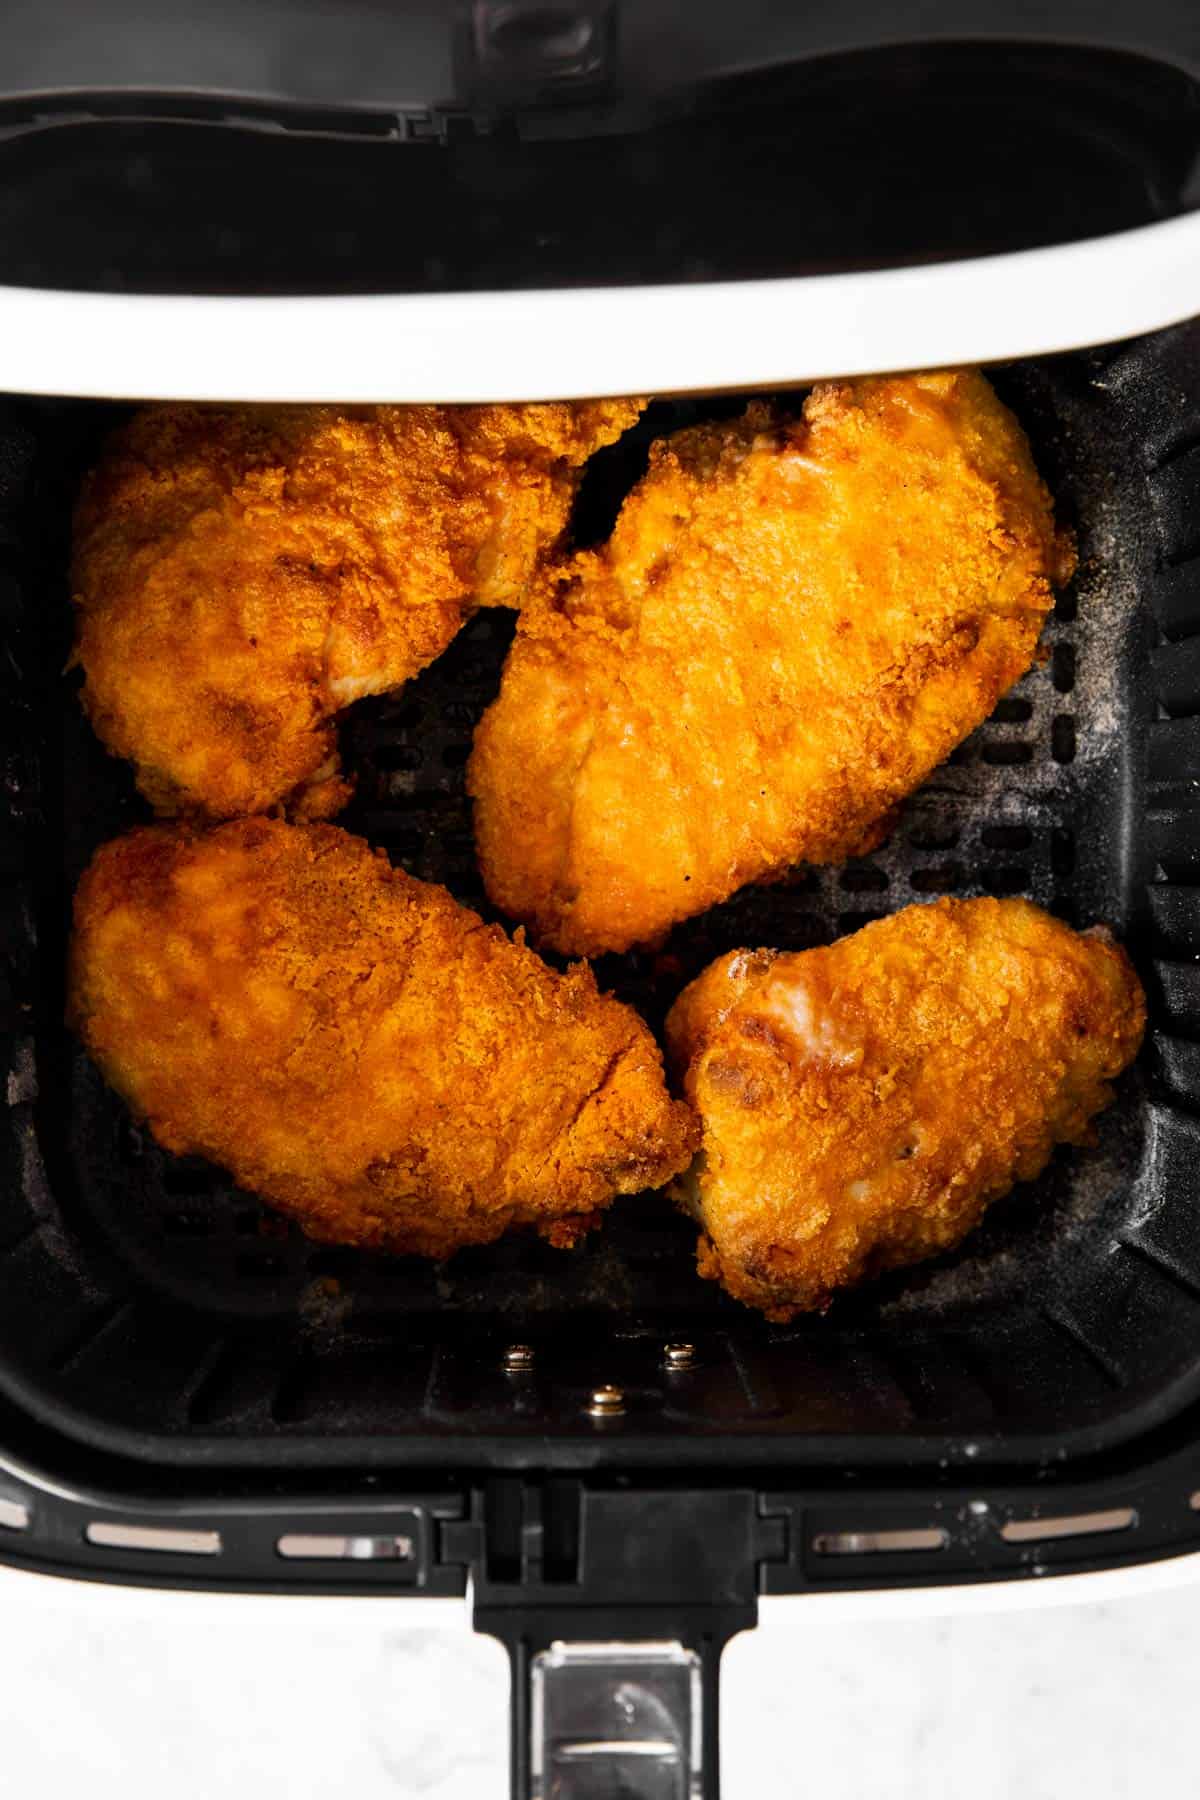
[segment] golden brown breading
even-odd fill
[[[327,815],[344,802],[348,789],[338,778],[334,714],[356,699],[398,687],[441,653],[477,604],[515,604],[563,530],[583,463],[636,419],[641,401],[466,407],[150,407],[117,434],[84,487],[76,515],[73,581],[78,610],[77,658],[86,673],[83,704],[105,746],[137,764],[139,786],[158,811],[240,817],[287,801],[298,814]]]
[[[981,719],[1031,662],[1055,581],[1073,566],[1021,429],[980,374],[967,371],[820,385],[806,402],[802,421],[786,421],[759,403],[734,423],[698,427],[658,444],[605,549],[576,556],[560,589],[524,611],[498,699],[479,726],[470,771],[480,858],[491,899],[554,948],[585,956],[658,940],[671,925],[796,862],[836,862],[880,839],[880,822]]]
[[[698,1138],[691,1110],[666,1094],[659,1048],[633,1010],[599,993],[585,965],[556,975],[531,951],[457,904],[444,889],[411,879],[360,840],[334,827],[257,819],[226,824],[203,836],[178,826],[145,828],[101,848],[77,890],[71,977],[71,1018],[106,1077],[169,1150],[206,1156],[301,1223],[311,1237],[439,1257],[529,1223],[553,1243],[567,1246],[592,1225],[614,1196],[658,1185],[685,1166]]]
[[[834,1290],[954,1246],[979,1222],[988,1203],[1041,1171],[1056,1143],[1085,1143],[1091,1117],[1111,1101],[1110,1082],[1136,1057],[1145,1024],[1145,998],[1127,956],[1102,930],[1080,935],[1027,901],[944,900],[903,910],[827,947],[797,954],[740,951],[717,960],[681,994],[667,1021],[668,1044],[703,1124],[702,1154],[673,1195],[702,1224],[699,1270],[775,1320],[825,1305]]]

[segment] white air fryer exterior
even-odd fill
[[[821,378],[1027,357],[1139,336],[1200,313],[1200,211],[1177,219],[1062,246],[903,269],[738,282],[396,296],[247,297],[86,293],[0,286],[0,390],[79,397],[340,403],[528,400],[781,386]]]

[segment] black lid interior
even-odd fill
[[[1177,216],[1200,203],[1200,83],[1182,68],[1111,50],[980,42],[855,51],[682,89],[637,116],[605,109],[345,111],[149,94],[11,102],[0,108],[0,263],[6,283],[91,290],[216,293],[424,292],[690,281],[793,275],[953,259],[1084,239]]]

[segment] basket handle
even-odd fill
[[[475,1624],[505,1642],[511,1665],[511,1800],[598,1800],[618,1793],[630,1800],[719,1800],[719,1668],[724,1642],[741,1625],[721,1620],[710,1631],[678,1630],[665,1618],[591,1615],[560,1619],[509,1613],[503,1617],[478,1609]]]

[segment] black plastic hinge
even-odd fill
[[[477,1608],[545,1606],[577,1609],[633,1607],[754,1607],[760,1563],[781,1561],[787,1554],[787,1519],[764,1515],[753,1489],[598,1488],[571,1479],[529,1484],[513,1477],[473,1490],[468,1517],[441,1522],[438,1561],[469,1570]]]

